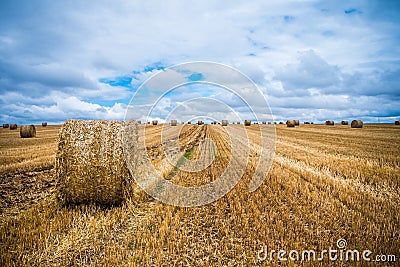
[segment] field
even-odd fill
[[[270,250],[312,250],[319,251],[337,248],[337,239],[346,239],[348,250],[370,250],[372,259],[379,254],[396,256],[396,262],[379,263],[384,266],[397,266],[400,260],[400,127],[393,125],[366,125],[361,129],[352,129],[348,126],[303,125],[290,129],[283,125],[276,125],[276,154],[271,168],[263,184],[255,192],[248,192],[248,185],[254,172],[260,150],[259,125],[245,127],[251,143],[250,160],[245,166],[245,174],[233,190],[219,200],[204,206],[193,208],[169,206],[153,199],[142,192],[138,197],[116,207],[104,207],[93,205],[64,206],[57,203],[54,164],[60,126],[37,127],[37,138],[21,139],[18,131],[0,128],[0,266],[7,266],[163,266],[274,266],[279,264],[285,266],[367,266],[368,262],[342,261],[329,262],[327,257],[322,261],[290,261],[278,263],[276,252],[273,261],[258,259],[258,252],[266,246]],[[205,184],[218,178],[223,172],[232,155],[227,131],[221,125],[179,125],[166,130],[172,134],[180,131],[181,154],[187,159],[216,156],[208,169],[196,173],[180,170],[166,163],[160,137],[162,126],[148,125],[146,131],[147,153],[165,178],[181,185],[190,186]],[[202,156],[197,145],[206,137],[213,139],[216,149],[210,146]],[[235,124],[226,127],[240,127]],[[260,125],[262,129],[269,125]]]

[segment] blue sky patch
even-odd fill
[[[343,12],[346,14],[361,14],[362,12],[355,8],[350,8],[348,9],[347,9]]]
[[[109,78],[101,78],[100,77],[99,82],[110,85],[111,86],[119,86],[129,88],[131,88],[131,85],[132,77],[124,76],[119,76],[121,77]]]
[[[200,73],[194,73],[187,77],[189,80],[190,81],[200,81],[204,80],[204,78],[202,74]]]
[[[283,18],[286,23],[290,23],[290,22],[294,21],[295,17],[293,16],[287,15],[286,14]]]
[[[150,72],[154,70],[162,70],[166,67],[160,62],[156,62],[150,65],[148,65],[143,68],[143,72]]]

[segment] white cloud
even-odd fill
[[[399,100],[400,40],[398,33],[400,29],[398,5],[379,1],[366,2],[348,1],[341,3],[321,1],[237,1],[233,2],[207,1],[184,2],[180,1],[159,1],[141,2],[117,0],[111,7],[108,2],[100,0],[93,3],[70,1],[61,3],[56,1],[29,1],[0,3],[0,108],[2,120],[14,119],[23,122],[31,120],[41,120],[46,117],[45,110],[58,122],[69,116],[88,118],[120,118],[122,103],[127,103],[135,90],[142,82],[159,70],[145,70],[146,66],[159,62],[166,66],[194,60],[206,60],[219,62],[234,66],[255,81],[272,102],[279,103],[279,108],[273,112],[278,116],[288,116],[294,107],[286,109],[281,107],[290,106],[295,98],[303,99],[304,105],[298,109],[321,115],[325,112],[313,110],[319,101],[326,102],[326,110],[336,103],[343,112],[376,116],[373,106],[365,105],[360,113],[341,103],[341,96],[346,95],[359,99],[370,96],[377,101],[385,101],[385,111],[381,114],[389,117],[400,116],[400,110],[392,107]],[[119,76],[135,77],[129,86],[112,86],[99,82],[99,79]],[[177,74],[166,84],[157,84],[154,89],[185,79]],[[206,69],[202,72],[208,78],[212,78],[212,71]],[[358,11],[351,14],[344,13],[351,7]],[[6,108],[11,102],[18,111]],[[235,85],[235,77],[229,77],[230,82]],[[227,77],[215,77],[225,81]],[[323,99],[339,99],[330,102]]]

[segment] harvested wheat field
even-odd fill
[[[290,128],[285,125],[276,125],[276,156],[264,183],[254,193],[247,190],[260,154],[259,130],[268,135],[275,126],[261,124],[244,127],[250,140],[249,162],[237,165],[245,168],[245,175],[228,195],[208,205],[192,208],[170,206],[153,199],[141,191],[116,206],[102,206],[94,203],[63,205],[57,198],[57,187],[54,167],[60,126],[37,127],[36,138],[20,138],[19,132],[0,127],[0,266],[238,266],[274,266],[279,264],[275,253],[273,261],[259,259],[259,251],[266,246],[270,250],[314,250],[319,251],[337,248],[337,239],[347,240],[347,248],[360,251],[371,250],[371,260],[378,254],[396,256],[396,260],[382,266],[396,266],[400,260],[400,129],[394,125],[365,125],[360,130],[342,126],[306,125]],[[226,129],[244,125],[230,124],[225,127],[214,125],[138,125],[146,128],[146,152],[163,177],[183,186],[203,185],[218,178],[224,171],[231,157],[231,147]],[[182,171],[170,164],[165,158],[160,134],[164,126],[164,140],[178,133],[180,139],[178,156],[188,159],[200,158],[199,145],[206,136],[214,142],[204,157],[216,157],[211,165],[201,172]],[[375,266],[376,262],[354,261],[328,261],[327,257],[320,261],[283,261],[282,266]]]

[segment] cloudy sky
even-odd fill
[[[369,122],[392,122],[400,116],[400,1],[389,1],[176,1],[32,1],[6,0],[0,2],[0,121],[19,124],[43,122],[60,123],[69,118],[82,119],[124,119],[127,106],[140,85],[153,75],[173,65],[191,61],[209,61],[221,63],[234,67],[252,79],[266,97],[276,121],[291,118],[319,122],[329,119],[335,120],[360,118]],[[194,86],[189,90],[165,97],[163,104],[175,103],[174,95],[190,94],[203,97],[216,92]],[[218,105],[208,105],[206,110],[212,118],[218,111]]]

